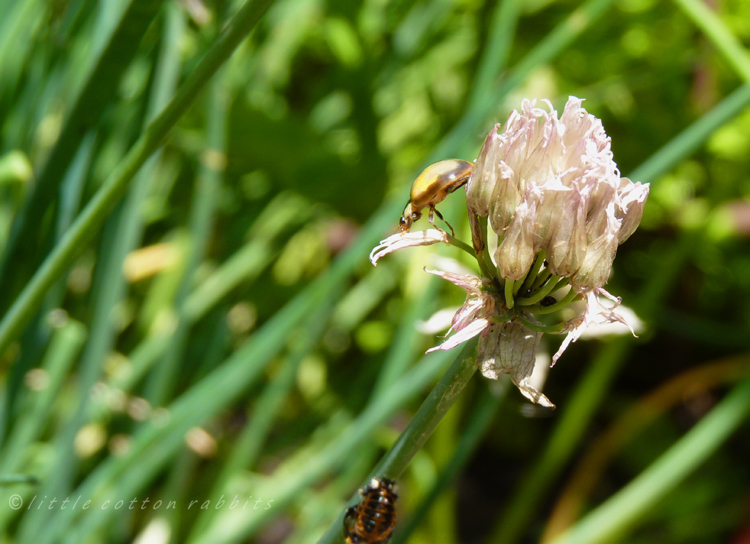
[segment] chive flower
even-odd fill
[[[638,227],[650,187],[621,176],[612,156],[611,143],[600,121],[581,106],[582,99],[570,97],[560,118],[548,100],[539,101],[548,108],[537,107],[538,101],[523,100],[521,111],[512,111],[502,131],[500,124],[495,125],[486,138],[466,187],[467,210],[474,253],[483,277],[428,270],[467,291],[466,303],[456,312],[449,334],[453,335],[434,349],[450,349],[480,334],[477,363],[483,375],[493,379],[508,373],[520,392],[535,403],[552,407],[552,403],[529,383],[542,333],[568,334],[552,360],[553,366],[571,342],[575,342],[592,323],[628,322],[614,310],[622,302],[603,288],[609,277],[617,249]],[[438,228],[422,232],[398,233],[381,242],[370,255],[374,265],[382,256],[402,248],[441,242],[473,249]],[[540,322],[540,316],[556,313],[577,301],[583,301],[584,309],[573,318],[551,325]],[[599,297],[610,299],[614,304],[605,307]]]

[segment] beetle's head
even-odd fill
[[[399,228],[402,233],[408,233],[412,224],[412,223],[416,221],[421,218],[422,214],[419,212],[414,210],[412,206],[411,202],[409,202],[406,207],[402,216],[399,222]]]

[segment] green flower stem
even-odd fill
[[[559,323],[555,325],[547,326],[534,323],[525,318],[520,311],[516,311],[514,316],[526,327],[532,330],[544,333],[550,333],[552,334],[561,332],[565,329],[566,323]]]
[[[469,342],[423,403],[406,428],[363,484],[367,483],[372,476],[380,476],[396,480],[406,468],[413,457],[421,448],[434,429],[453,404],[477,369],[476,360],[477,339]],[[344,509],[321,538],[317,544],[339,544],[344,541],[343,528]],[[348,505],[354,505],[362,498],[356,493],[349,501]]]
[[[656,461],[624,488],[554,541],[553,544],[590,544],[613,541],[619,537],[639,519],[646,515],[655,504],[682,481],[721,446],[750,414],[750,381],[745,381],[737,386],[684,436]]]
[[[506,301],[506,306],[511,310],[514,306],[513,290],[515,282],[511,280],[505,280],[504,293]]]
[[[525,281],[525,277],[517,280],[516,279],[513,283],[513,294],[514,296],[519,292],[521,287]]]
[[[547,280],[551,274],[550,268],[546,267],[540,272],[532,285],[531,290],[534,291],[540,288]]]
[[[453,404],[477,369],[476,358],[477,339],[474,339],[466,344],[454,362],[431,392],[395,443],[391,447],[373,471],[373,475],[382,475],[392,479],[397,479],[406,468],[413,457],[421,448],[438,423]]]
[[[540,301],[550,293],[555,290],[563,286],[561,283],[567,284],[568,278],[559,279],[557,276],[553,276],[551,280],[547,282],[544,286],[529,297],[521,298],[517,298],[516,301],[517,305],[522,306],[527,306],[532,305]]]
[[[122,161],[91,200],[62,239],[51,252],[0,322],[0,355],[4,352],[39,308],[47,291],[72,262],[78,253],[84,249],[86,241],[92,237],[128,188],[130,182],[144,163],[159,147],[170,130],[192,103],[211,78],[253,28],[273,0],[249,0],[240,10],[220,37],[183,84],[174,98],[158,117],[149,125]]]
[[[515,310],[513,310],[502,316],[496,316],[491,318],[490,320],[495,323],[503,323],[508,321],[514,317],[516,315],[517,315]]]
[[[525,292],[529,290],[536,278],[540,271],[545,259],[546,254],[546,250],[541,250],[537,255],[535,260],[521,287],[521,292]]]
[[[569,284],[570,278],[566,277],[559,280],[552,290],[551,290],[550,294],[555,292],[563,288]]]
[[[455,479],[459,472],[465,465],[489,427],[500,403],[507,390],[508,381],[484,384],[482,392],[468,420],[462,427],[460,435],[460,440],[456,446],[452,456],[441,472],[433,486],[404,525],[398,525],[390,544],[405,544],[411,535],[424,520],[435,502]],[[499,391],[495,391],[495,384],[505,386]]]
[[[486,268],[482,260],[478,259],[476,253],[472,247],[466,243],[451,235],[447,235],[448,242],[447,243],[456,247],[464,251],[473,257],[477,259],[479,265],[483,273],[487,276],[491,273]]]
[[[562,309],[570,303],[577,299],[580,295],[571,289],[565,296],[552,305],[548,306],[544,306],[536,305],[529,309],[530,312],[541,315],[552,313]]]

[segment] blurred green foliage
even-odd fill
[[[750,537],[747,407],[725,391],[750,376],[750,53],[750,2],[728,1],[706,7],[697,0],[548,1],[404,0],[276,0],[223,67],[211,55],[240,3],[226,0],[0,0],[0,326],[5,347],[0,350],[0,536],[2,543],[316,542],[407,424],[456,353],[421,355],[440,340],[415,328],[440,308],[460,306],[464,294],[423,274],[440,254],[473,264],[452,249],[420,248],[390,256],[373,269],[365,256],[376,241],[394,232],[410,181],[427,161],[452,155],[473,161],[486,132],[526,98],[549,98],[559,110],[572,94],[603,122],[622,173],[653,185],[640,229],[620,248],[608,288],[646,322],[640,338],[606,338],[575,343],[549,375],[545,392],[559,407],[550,413],[528,406],[516,392],[476,376],[401,478],[397,540],[416,542],[547,542],[600,504],[610,541],[683,543],[744,542]],[[166,141],[150,141],[147,128],[174,97],[185,97],[186,80],[207,66],[211,71],[181,117],[165,121]],[[652,507],[629,518],[607,509],[619,489],[649,476],[665,487],[639,498]],[[714,445],[686,461],[677,479],[648,467],[683,446],[688,435]],[[460,191],[440,207],[460,237],[469,239]],[[37,303],[25,297],[61,247],[67,254]],[[121,172],[143,141],[157,150],[130,178]],[[716,413],[731,422],[713,432],[695,424]],[[81,219],[104,193],[113,197],[88,224]],[[80,497],[91,509],[59,507]],[[338,521],[324,539],[342,540]],[[555,351],[559,340],[546,338],[543,349]],[[80,228],[80,243],[64,237]],[[702,379],[679,381],[697,370]]]

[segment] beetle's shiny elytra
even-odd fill
[[[373,478],[367,486],[358,492],[364,497],[357,506],[348,508],[344,518],[344,528],[347,544],[384,544],[388,542],[396,522],[396,515],[395,504],[397,497],[395,490],[395,482],[385,478]]]
[[[435,227],[433,214],[435,214],[448,225],[454,235],[453,229],[435,207],[451,193],[466,183],[471,175],[474,166],[471,162],[455,159],[448,159],[434,163],[421,172],[412,184],[410,201],[408,203],[400,220],[400,230],[405,233],[409,231],[412,223],[419,219],[422,215],[421,211],[425,208],[429,208],[429,221]]]

